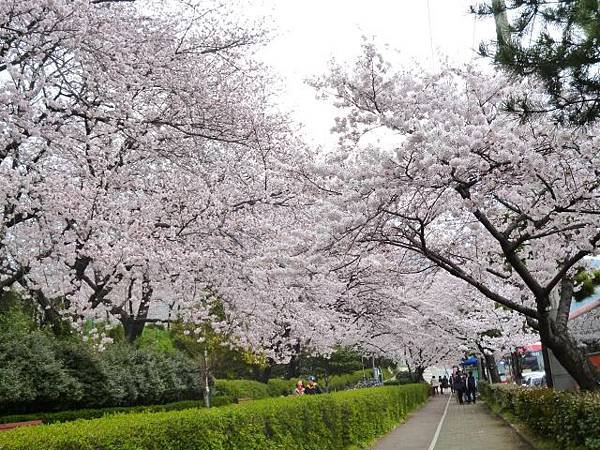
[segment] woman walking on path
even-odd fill
[[[430,384],[431,384],[433,395],[434,397],[437,393],[438,395],[438,389],[440,385],[439,381],[437,380],[435,376],[432,376]]]

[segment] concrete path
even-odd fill
[[[485,406],[480,403],[473,405],[458,405],[454,397],[447,395],[433,397],[422,409],[409,417],[408,421],[398,427],[374,445],[371,450],[533,450],[530,446],[521,439],[517,433],[500,419],[490,413]]]

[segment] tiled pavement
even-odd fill
[[[374,445],[371,450],[531,450],[530,446],[521,439],[517,433],[500,419],[490,413],[485,406],[480,403],[473,405],[458,405],[455,399],[444,395],[432,398],[423,408],[409,417],[408,421],[398,427]],[[439,425],[447,407],[447,411],[440,428]]]

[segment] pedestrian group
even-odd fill
[[[433,395],[444,394],[444,390],[450,388],[452,394],[456,394],[457,400],[459,404],[471,403],[475,404],[476,402],[477,383],[472,371],[465,373],[459,370],[448,378],[446,375],[437,377],[432,376],[430,383]]]
[[[308,382],[305,386],[302,380],[298,381],[295,388],[294,393],[296,396],[321,394],[322,392],[316,381],[316,379],[313,375],[308,377]]]

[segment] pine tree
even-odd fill
[[[558,121],[581,125],[595,121],[600,117],[600,12],[598,0],[512,0],[508,2],[493,0],[488,3],[472,7],[472,12],[478,16],[495,16],[498,37],[496,42],[480,45],[480,54],[494,58],[497,65],[517,76],[536,76],[542,81],[551,99],[550,108],[541,108],[528,98],[516,98],[507,106],[525,117],[541,112],[553,114]]]

